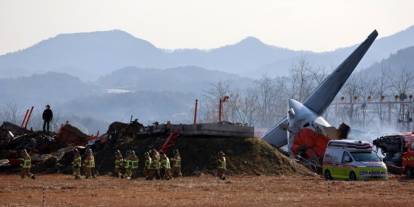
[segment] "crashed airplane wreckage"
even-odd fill
[[[379,34],[374,30],[365,41],[360,44],[316,89],[303,103],[290,99],[288,105],[289,109],[286,117],[280,121],[270,130],[264,135],[263,139],[275,147],[280,148],[287,145],[288,152],[291,157],[295,157],[303,160],[305,164],[309,163],[317,168],[321,162],[325,151],[326,145],[330,139],[345,139],[350,131],[349,127],[342,123],[338,130],[329,124],[322,116],[335,97]]]

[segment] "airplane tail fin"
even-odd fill
[[[345,83],[360,61],[372,44],[378,35],[378,33],[375,29],[368,37],[365,41],[360,44],[336,69],[336,70],[329,75],[314,92],[304,103],[305,107],[306,106],[319,115],[322,115],[327,108],[331,103],[339,91]]]
[[[378,33],[375,29],[348,57],[330,74],[312,94],[309,98],[306,99],[304,105],[318,115],[322,115],[327,108],[331,103],[337,94],[356,67],[360,61],[372,44],[378,35]],[[286,126],[289,125],[287,116],[285,117],[271,129],[263,136],[263,139],[269,143],[277,147],[281,147],[287,144],[287,135]]]

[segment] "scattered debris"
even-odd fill
[[[182,157],[182,170],[185,175],[194,175],[198,174],[215,173],[217,152],[221,150],[225,152],[228,158],[228,174],[268,175],[311,175],[312,173],[303,166],[293,161],[265,142],[256,138],[238,137],[231,131],[236,127],[246,127],[235,125],[225,125],[215,126],[211,124],[190,125],[156,124],[145,126],[137,121],[133,121],[128,124],[119,122],[115,122],[110,125],[107,133],[101,136],[89,136],[72,125],[66,124],[62,126],[57,134],[47,134],[39,131],[33,132],[10,123],[4,123],[0,128],[0,159],[8,159],[1,161],[1,168],[5,167],[14,172],[19,169],[19,151],[26,148],[32,156],[34,172],[58,172],[71,173],[71,164],[73,157],[73,148],[77,147],[82,155],[87,147],[93,149],[96,155],[96,168],[101,173],[108,173],[113,171],[114,151],[119,148],[122,152],[133,150],[140,156],[140,160],[144,160],[143,154],[152,149],[161,150],[171,156],[173,151],[178,149]],[[225,129],[222,137],[217,135],[220,129]],[[143,169],[143,162],[139,162],[139,168]],[[250,133],[249,128],[245,128],[248,133],[242,132],[246,134]],[[212,129],[211,133],[205,133]],[[92,141],[93,145],[87,145]],[[13,133],[12,137],[9,132]]]
[[[0,127],[0,158],[1,159],[0,167],[8,169],[14,172],[14,171],[18,170],[20,163],[20,154],[21,150],[26,149],[31,154],[33,163],[33,170],[36,172],[55,172],[60,171],[60,168],[66,168],[71,162],[66,162],[62,165],[60,162],[66,153],[73,151],[73,146],[82,145],[86,144],[89,136],[85,134],[75,127],[68,124],[61,127],[58,134],[52,133],[45,133],[41,131],[31,131],[14,124],[5,121]]]

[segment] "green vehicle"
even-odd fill
[[[367,142],[354,140],[331,140],[327,146],[323,161],[323,174],[326,180],[336,179],[347,180],[358,180],[381,179],[386,179],[388,178],[386,165],[378,156],[375,151],[373,151],[371,144]]]

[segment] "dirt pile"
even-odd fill
[[[176,148],[180,151],[182,158],[182,170],[185,175],[190,175],[204,173],[214,173],[216,168],[216,159],[217,153],[221,150],[225,152],[228,160],[228,170],[230,174],[269,175],[308,175],[312,173],[309,170],[293,161],[265,142],[257,138],[240,138],[206,137],[193,137],[179,136],[175,144],[168,150],[167,154],[172,157],[172,153]],[[115,150],[119,149],[124,153],[128,150],[135,150],[141,161],[139,168],[141,172],[143,168],[143,154],[153,148],[159,149],[165,141],[168,136],[168,131],[161,133],[145,134],[131,131],[131,126],[116,123],[117,128],[112,124],[112,133],[108,131],[110,135],[110,141],[103,145],[96,145],[97,155],[97,168],[102,173],[111,172],[113,168],[114,154]],[[141,131],[146,129],[140,129]]]

